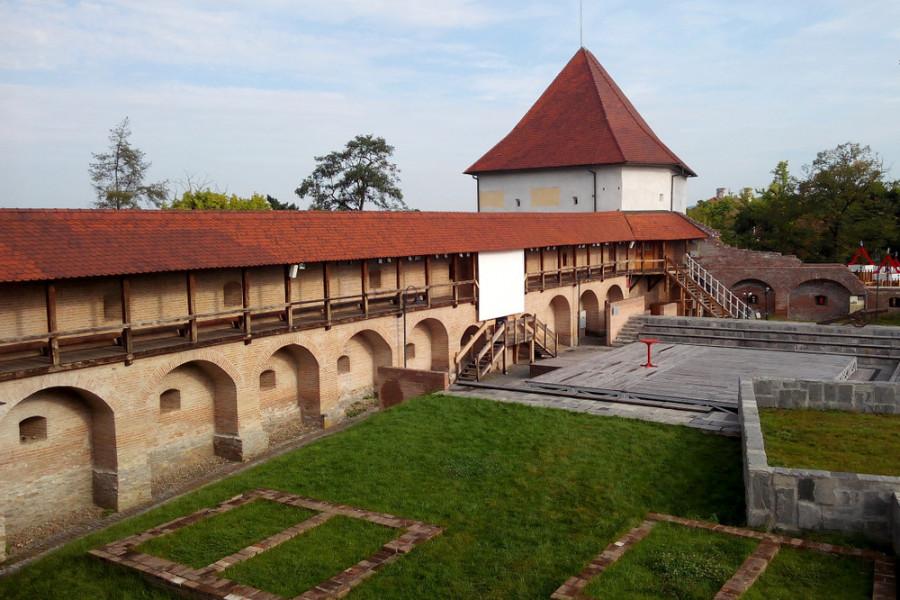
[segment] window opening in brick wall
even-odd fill
[[[33,416],[20,421],[19,426],[20,443],[29,443],[47,439],[47,418],[39,416]]]
[[[229,307],[234,306],[242,306],[243,301],[242,298],[243,294],[240,282],[227,282],[224,287],[224,304]]]
[[[893,308],[897,308],[900,307],[900,297],[892,297],[890,298],[889,299],[889,307]]]
[[[755,294],[749,294],[747,297],[747,303],[751,305],[755,305],[759,304],[759,297]]]
[[[263,371],[260,375],[260,379],[259,384],[260,390],[270,390],[276,388],[276,375],[275,371],[270,369],[270,370]]]
[[[104,319],[107,321],[117,321],[121,319],[121,299],[117,294],[111,293],[105,295],[103,298],[103,309]]]
[[[815,298],[815,304],[818,306],[826,306],[828,303],[828,297],[824,295],[816,295]]]
[[[411,343],[407,343],[405,347],[405,356],[407,360],[414,359],[416,355],[415,344]]]
[[[180,390],[176,389],[170,389],[163,392],[160,396],[160,413],[166,413],[180,410],[181,406],[181,399]]]
[[[345,374],[350,372],[350,360],[348,356],[345,355],[338,358],[337,365],[339,374]]]
[[[369,270],[369,276],[368,287],[371,289],[378,289],[382,287],[382,274],[380,269],[376,268],[376,270]]]

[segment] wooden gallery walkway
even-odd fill
[[[560,361],[560,368],[527,381],[534,384],[552,384],[584,389],[607,390],[684,399],[703,400],[737,405],[739,378],[756,378],[834,380],[846,379],[856,371],[856,358],[843,356],[738,348],[726,348],[665,343],[658,343],[653,346],[653,362],[658,368],[646,368],[641,366],[646,360],[646,346],[642,343],[635,343],[610,351],[587,354],[579,362]]]

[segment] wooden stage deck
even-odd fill
[[[665,343],[653,345],[653,361],[657,368],[646,368],[641,366],[646,360],[646,346],[642,343],[634,343],[611,351],[583,354],[577,362],[560,360],[558,369],[528,380],[537,384],[551,384],[689,399],[732,403],[737,404],[739,378],[759,377],[832,380],[845,379],[856,370],[856,359],[852,357],[738,348],[726,348]]]

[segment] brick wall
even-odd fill
[[[404,402],[409,399],[449,388],[449,377],[446,372],[406,368],[380,367],[378,373],[381,384],[379,398],[382,409]]]

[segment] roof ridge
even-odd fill
[[[594,69],[592,63],[597,63],[596,59],[590,51],[583,47],[579,50],[585,55],[589,75],[594,84],[594,90],[596,93],[604,119],[610,132],[612,139],[622,158],[622,161],[626,161],[625,154],[618,139],[618,136],[614,130],[609,124],[609,120],[606,108],[597,85]]]

